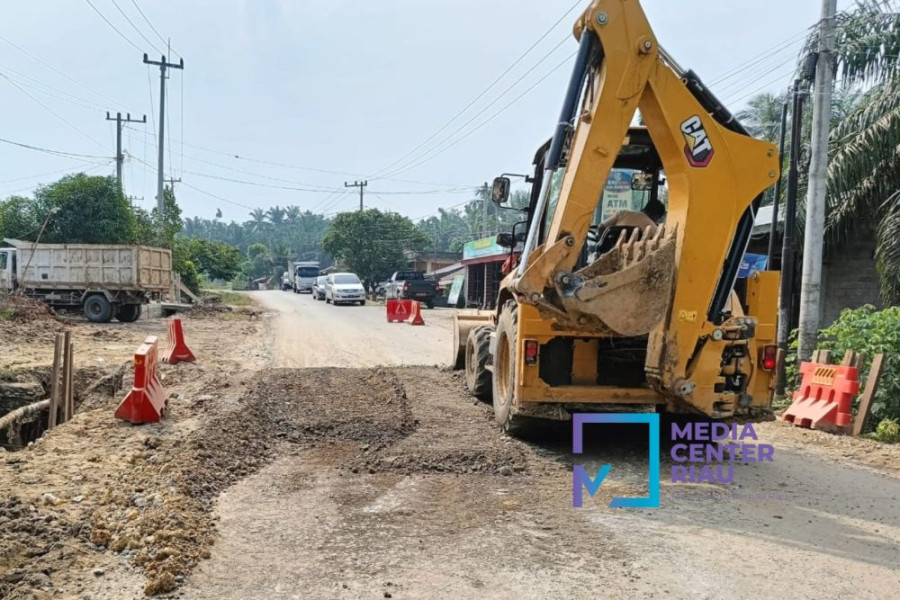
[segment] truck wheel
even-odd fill
[[[427,308],[429,309],[433,309],[434,307],[434,300],[432,299],[427,299],[425,303]]]
[[[489,400],[492,392],[492,374],[487,368],[489,353],[490,335],[493,330],[490,326],[479,326],[471,329],[467,338],[465,356],[465,373],[467,388],[471,394],[483,400]]]
[[[497,327],[496,354],[494,355],[492,385],[495,420],[506,433],[512,436],[518,436],[524,433],[526,422],[524,417],[516,414],[515,399],[517,355],[517,334],[518,308],[515,300],[508,300],[504,306],[498,320]]]
[[[84,313],[88,320],[97,323],[105,323],[110,321],[112,317],[112,306],[105,296],[99,295],[91,295],[85,301],[83,307]]]
[[[140,317],[142,313],[142,304],[125,304],[118,307],[116,311],[116,319],[125,323],[131,323],[137,321]]]

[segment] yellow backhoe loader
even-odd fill
[[[668,410],[724,418],[770,407],[773,375],[778,272],[757,272],[741,282],[739,294],[734,290],[762,194],[780,175],[779,157],[774,145],[752,138],[692,72],[683,70],[660,46],[638,0],[595,0],[574,25],[579,50],[554,134],[535,156],[531,201],[511,233],[499,234],[497,243],[510,249],[510,272],[502,281],[495,310],[458,315],[453,352],[456,366],[465,366],[467,385],[474,395],[493,398],[496,420],[508,433],[515,433],[532,418],[568,419],[572,412]],[[631,171],[633,196],[647,199],[643,207],[600,221],[603,190],[613,168]],[[494,181],[493,201],[503,208],[508,202],[511,180],[501,176]]]

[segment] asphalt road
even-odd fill
[[[265,291],[252,294],[265,308],[276,313],[272,336],[274,366],[283,367],[362,367],[385,366],[445,365],[449,363],[452,341],[452,311],[448,309],[423,310],[425,326],[413,326],[406,323],[387,323],[384,306],[370,303],[364,306],[350,305],[335,306],[313,299],[311,295],[277,291]]]
[[[773,463],[735,462],[732,484],[673,484],[667,475],[673,463],[663,447],[660,509],[610,509],[610,497],[646,495],[647,449],[629,431],[593,432],[584,456],[574,459],[568,435],[528,443],[506,437],[494,426],[491,407],[466,395],[460,376],[435,369],[403,368],[367,372],[301,369],[290,374],[296,381],[323,376],[333,382],[322,410],[338,420],[321,430],[336,432],[311,448],[289,451],[218,498],[219,540],[183,592],[192,600],[295,598],[468,598],[481,600],[578,598],[755,599],[888,598],[900,588],[900,483],[895,470],[869,467],[875,454],[894,455],[870,442],[793,430],[779,423],[758,423],[759,440],[776,448]],[[257,296],[270,310],[280,313],[268,321],[274,365],[340,367],[444,363],[450,342],[450,311],[425,311],[426,327],[386,324],[383,307],[333,307],[304,296],[270,291]],[[399,409],[415,426],[404,438],[384,444],[339,435],[348,421],[369,422],[350,415],[366,405],[375,416]],[[614,466],[599,493],[579,510],[572,507],[572,462]],[[393,377],[402,388],[401,405],[368,395],[364,387]],[[308,398],[287,382],[283,393],[269,394],[301,406]],[[278,382],[288,374],[274,373],[263,380]]]

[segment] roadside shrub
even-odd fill
[[[900,422],[895,419],[884,419],[878,425],[875,432],[875,437],[880,441],[887,443],[896,443],[900,442]]]
[[[873,358],[878,352],[885,355],[882,375],[872,409],[872,422],[900,418],[900,307],[891,307],[880,311],[870,304],[857,309],[845,309],[833,324],[819,332],[817,349],[831,350],[831,363],[840,363],[846,351],[851,350],[861,353],[860,380],[866,382]],[[799,385],[799,370],[797,362],[797,330],[791,333],[791,341],[786,363],[786,380],[789,388],[794,389]]]

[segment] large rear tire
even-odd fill
[[[496,344],[496,352],[494,356],[492,384],[493,394],[493,404],[496,422],[508,435],[519,436],[525,433],[527,419],[518,414],[515,405],[516,374],[517,358],[517,336],[518,306],[514,300],[509,300],[504,305],[497,323]]]
[[[91,321],[97,323],[105,323],[111,320],[113,311],[112,306],[108,299],[102,295],[90,295],[84,302],[83,308],[86,318]]]
[[[125,323],[131,323],[137,321],[140,317],[142,313],[142,304],[125,304],[118,306],[116,313],[116,319]]]
[[[467,388],[471,394],[482,400],[489,400],[492,392],[492,373],[486,368],[490,355],[490,335],[493,330],[491,326],[479,326],[470,329],[467,339],[465,353],[465,372]]]

